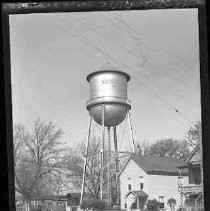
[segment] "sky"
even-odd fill
[[[88,74],[109,63],[130,75],[131,79],[128,83],[128,98],[131,102],[131,121],[134,132],[134,139],[142,144],[143,142],[152,143],[157,140],[169,138],[184,139],[190,126],[201,119],[199,60],[199,45],[197,9],[172,9],[168,10],[120,11],[100,12],[24,14],[10,15],[10,35],[12,87],[13,123],[22,123],[30,131],[35,120],[39,118],[44,121],[52,121],[59,127],[63,129],[64,133],[62,140],[69,146],[74,147],[86,138],[88,121],[88,112],[86,108],[86,103],[89,98],[89,85],[85,78]],[[118,128],[120,150],[131,148],[128,125],[125,120]],[[95,122],[93,134],[99,135],[100,127]]]

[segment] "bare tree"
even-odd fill
[[[52,122],[46,123],[43,122],[38,119],[35,123],[31,134],[27,132],[23,125],[19,124],[14,126],[14,139],[13,137],[14,145],[15,169],[15,185],[16,191],[20,193],[23,197],[25,202],[26,210],[28,211],[31,197],[35,195],[38,187],[38,183],[49,174],[55,175],[59,172],[62,165],[62,153],[64,150],[60,141],[63,131],[54,124]]]
[[[201,122],[199,121],[197,121],[195,125],[190,127],[190,128],[187,134],[187,139],[186,139],[188,143],[192,149],[198,144],[201,144],[202,134]]]
[[[190,150],[188,144],[185,140],[181,141],[176,140],[172,139],[163,139],[165,140],[161,140],[157,141],[149,146],[148,155],[156,155],[162,157],[170,157],[182,160],[183,161],[187,159],[190,153]]]
[[[100,162],[100,140],[95,138],[93,138],[90,142],[89,150],[88,154],[87,167],[85,178],[86,178],[85,183],[85,187],[88,192],[92,194],[95,198],[99,198],[100,186],[100,167],[101,169]],[[78,151],[73,150],[73,149],[68,153],[66,166],[69,171],[69,176],[73,178],[78,178],[73,180],[76,187],[77,188],[81,188],[82,177],[83,173],[83,167],[85,152],[85,145],[83,142],[79,147]],[[103,186],[107,188],[108,182],[108,159],[111,161],[110,168],[111,168],[110,171],[113,171],[115,167],[113,162],[112,161],[114,161],[113,156],[111,153],[111,157],[108,157],[108,152],[105,148],[104,156],[103,183],[104,181]]]
[[[100,161],[99,157],[100,147],[100,142],[95,139],[91,140],[89,148],[87,167],[86,176],[85,174],[86,179],[85,186],[89,192],[95,196],[96,197],[98,197],[100,189]],[[66,166],[69,171],[69,176],[73,177],[77,177],[77,181],[74,180],[74,183],[77,188],[81,188],[82,177],[83,173],[83,164],[84,160],[85,148],[84,144],[82,143],[79,147],[78,151],[71,149],[67,156],[67,161]]]
[[[148,144],[148,142],[146,146],[144,142],[144,154],[147,155],[156,155],[162,157],[173,157],[181,160],[184,161],[189,157],[191,151],[196,145],[201,143],[201,137],[202,139],[201,132],[201,123],[199,120],[195,125],[190,127],[187,133],[187,139],[183,140],[176,140],[171,138],[162,140],[159,140],[152,144]]]

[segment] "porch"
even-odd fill
[[[197,187],[190,188],[188,187],[184,189],[183,190],[181,195],[183,199],[183,196],[185,200],[183,206],[186,210],[187,211],[204,211],[204,205],[203,196],[202,187],[197,186]]]
[[[126,196],[126,210],[138,210],[138,211],[142,210],[145,206],[148,196],[149,195],[145,193],[145,192],[141,190],[142,191],[130,191]]]

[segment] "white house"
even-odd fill
[[[172,158],[167,158],[152,156],[142,156],[131,154],[129,158],[122,168],[119,173],[121,210],[139,210],[144,207],[147,200],[150,199],[156,199],[160,202],[163,203],[164,209],[168,210],[167,202],[170,197],[175,198],[177,203],[176,208],[181,204],[181,199],[180,195],[178,191],[178,178],[181,174],[183,177],[183,184],[188,184],[188,173],[185,169],[182,173],[177,167],[184,164],[182,162],[176,159]]]

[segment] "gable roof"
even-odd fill
[[[121,168],[120,174],[123,172],[128,163],[131,159],[148,174],[153,175],[160,175],[179,176],[180,174],[180,169],[177,167],[183,165],[183,162],[174,158],[165,157],[149,156],[142,156],[134,154],[131,154],[129,159],[127,161],[122,169]],[[184,176],[188,176],[188,171],[189,170],[185,169],[182,171],[182,175]]]
[[[191,153],[186,162],[187,164],[199,161],[201,160],[200,152],[200,148],[199,144],[197,144]]]
[[[143,191],[141,190],[139,191],[129,191],[127,195],[126,196],[126,197],[131,194],[137,197],[147,198],[149,195]]]
[[[189,168],[190,165],[197,166],[201,165],[201,153],[199,144],[197,144],[194,148],[190,154],[190,155],[186,161],[185,161],[183,165],[179,166],[180,169]]]
[[[47,200],[58,201],[56,200],[64,201],[68,201],[67,196],[67,194],[63,195],[52,195],[40,196],[32,197],[31,200],[39,201],[40,199],[40,201],[43,200]],[[76,192],[69,192],[70,196],[71,194],[72,199],[78,198],[79,200],[80,198],[80,194],[82,193]],[[86,197],[90,197],[91,195],[90,193],[86,193],[84,194]]]

